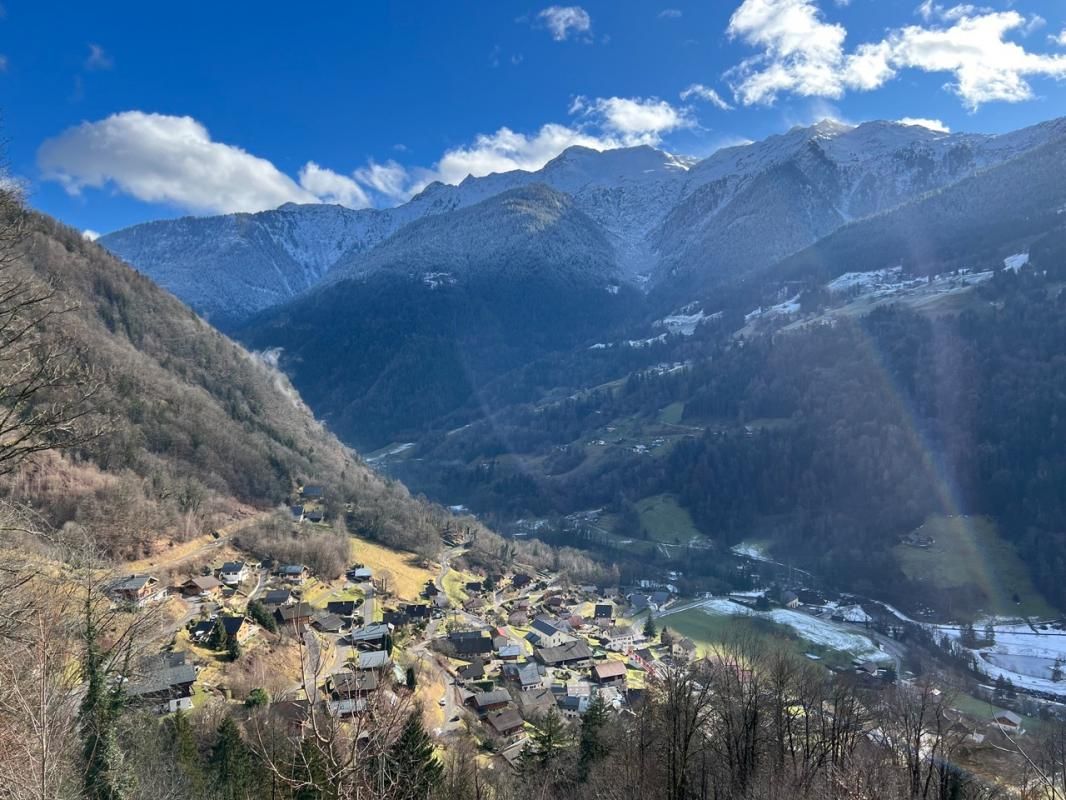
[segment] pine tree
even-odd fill
[[[1061,658],[1055,660],[1051,673],[1051,680],[1054,682],[1060,682],[1063,678],[1063,662]]]
[[[426,800],[443,778],[443,767],[434,754],[433,744],[422,723],[420,709],[416,708],[409,716],[401,733],[386,755],[387,769],[397,788],[397,792],[394,796],[399,800]]]
[[[649,613],[643,628],[643,635],[648,639],[652,639],[657,635],[657,630],[651,613]]]
[[[578,760],[577,770],[579,779],[582,783],[587,780],[591,767],[610,753],[603,739],[603,731],[609,721],[607,707],[598,695],[590,704],[582,720],[579,737]]]
[[[226,648],[228,659],[232,662],[238,660],[241,654],[241,648],[238,639],[235,637],[228,637]]]
[[[237,724],[230,716],[226,716],[218,728],[217,739],[211,754],[210,763],[218,796],[224,800],[242,800],[247,797],[252,785],[252,764],[251,753],[242,738]]]
[[[193,789],[195,794],[199,794],[204,782],[203,767],[195,735],[187,717],[183,711],[179,710],[168,720],[168,730],[171,743],[170,751],[174,754],[175,762]]]
[[[405,681],[407,688],[413,691],[417,685],[417,676],[414,667],[409,666],[406,670],[405,677]]]
[[[571,737],[563,720],[559,715],[556,709],[552,707],[532,734],[529,742],[522,754],[522,770],[531,774],[536,774],[540,771],[552,766],[558,755],[569,746]]]

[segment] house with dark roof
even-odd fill
[[[687,638],[675,639],[671,644],[671,653],[674,657],[687,661],[691,661],[696,657],[698,648],[692,640]]]
[[[279,606],[273,614],[280,630],[296,630],[300,633],[316,613],[314,608],[309,603],[301,602],[294,605]]]
[[[560,712],[563,717],[567,719],[574,719],[578,718],[586,713],[591,699],[587,696],[573,696],[567,695],[557,698],[557,704]]]
[[[799,596],[794,591],[787,590],[780,593],[780,604],[788,608],[797,608],[800,604]]]
[[[303,505],[292,505],[290,508],[290,513],[292,517],[295,522],[299,522],[303,521],[304,517],[304,509]]]
[[[240,644],[253,636],[257,632],[258,628],[252,621],[243,616],[220,616],[215,624],[221,624],[226,634],[230,639],[235,638]]]
[[[425,620],[430,618],[431,612],[431,607],[427,604],[406,604],[403,609],[407,616],[413,620]]]
[[[359,671],[346,670],[332,674],[327,680],[325,689],[334,700],[339,700],[352,697],[364,697],[377,690],[379,683],[378,675],[373,671]]]
[[[327,613],[334,614],[343,617],[351,617],[355,615],[355,611],[359,604],[359,601],[353,600],[345,600],[343,601],[333,601],[327,602],[325,609]]]
[[[545,715],[557,705],[555,696],[550,689],[542,686],[536,686],[520,693],[518,699],[518,704],[523,715],[527,718]]]
[[[208,639],[215,625],[215,620],[211,619],[197,622],[190,631],[190,640],[197,643],[202,643]]]
[[[268,591],[263,595],[262,604],[265,606],[278,607],[276,606],[288,605],[295,601],[291,591],[287,589],[277,589]]]
[[[610,620],[613,618],[614,608],[612,604],[608,603],[597,603],[594,608],[594,619],[597,620],[603,619]]]
[[[139,608],[157,603],[166,599],[167,591],[155,576],[144,574],[140,574],[121,579],[111,586],[109,593],[112,599],[117,603]]]
[[[485,676],[484,662],[479,658],[475,658],[471,663],[460,667],[457,671],[457,679],[462,683],[482,680]]]
[[[453,647],[457,655],[462,656],[487,655],[493,652],[493,639],[483,631],[457,631],[448,635],[448,643]]]
[[[504,677],[517,683],[522,692],[530,691],[539,688],[544,684],[539,664],[532,662],[520,663],[522,664],[505,665],[503,671]]]
[[[472,593],[480,593],[483,589],[483,581],[471,581],[465,583],[464,588],[467,592]]]
[[[294,584],[300,584],[304,582],[307,576],[307,569],[304,565],[294,564],[280,566],[277,575],[286,582]]]
[[[403,610],[397,610],[387,609],[382,611],[382,621],[396,628],[403,627],[409,624],[411,620]]]
[[[523,573],[516,573],[512,578],[512,586],[516,589],[522,589],[529,586],[532,582],[532,577]]]
[[[499,647],[497,651],[497,657],[502,661],[515,661],[522,655],[522,648],[516,644],[508,644]]]
[[[535,658],[543,664],[547,666],[557,667],[562,666],[581,666],[587,664],[591,659],[591,652],[587,644],[583,641],[570,641],[555,647],[539,648],[535,649]]]
[[[306,499],[319,499],[323,497],[325,493],[325,486],[314,484],[309,484],[302,487],[301,492],[302,497]]]
[[[341,633],[348,624],[345,619],[337,615],[325,612],[321,612],[314,615],[311,620],[311,625],[321,632],[326,633]]]
[[[543,617],[539,617],[533,620],[531,627],[538,637],[538,644],[543,647],[555,647],[573,639],[571,635],[549,619]]]
[[[507,706],[510,702],[510,694],[504,689],[497,689],[487,692],[474,692],[468,701],[477,712],[482,715],[490,711],[501,709]]]
[[[198,675],[195,666],[186,662],[184,653],[169,653],[150,660],[143,665],[140,676],[129,681],[125,687],[125,694],[133,704],[145,705],[155,709],[160,713],[170,713],[192,709],[192,688]]]
[[[219,578],[222,583],[228,586],[237,586],[246,580],[249,575],[249,569],[247,564],[242,561],[231,561],[223,563],[219,573]]]

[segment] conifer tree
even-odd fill
[[[443,767],[434,754],[433,744],[423,725],[421,718],[421,709],[416,707],[409,716],[400,735],[390,748],[386,756],[388,771],[397,788],[394,797],[398,800],[426,800],[443,778]]]
[[[215,746],[212,751],[210,763],[217,795],[224,800],[243,800],[249,796],[253,781],[251,753],[243,740],[236,722],[228,714],[219,725]]]
[[[652,639],[656,636],[657,632],[654,620],[650,612],[649,613],[643,628],[643,635],[648,639]]]
[[[590,704],[582,720],[579,737],[578,760],[577,770],[579,780],[583,782],[587,780],[589,771],[593,765],[608,755],[609,749],[603,739],[603,732],[609,721],[607,707],[598,695]]]
[[[560,753],[569,746],[571,738],[564,721],[553,706],[544,717],[530,737],[529,743],[522,754],[522,771],[534,774],[552,766]]]

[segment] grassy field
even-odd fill
[[[663,494],[645,498],[636,504],[642,527],[648,532],[649,540],[674,544],[682,544],[702,535],[695,526],[688,512],[678,504],[675,496]]]
[[[372,570],[376,580],[387,573],[389,577],[389,588],[400,599],[416,602],[427,581],[433,580],[434,572],[419,563],[419,558],[413,554],[396,551],[362,539],[353,538],[351,550],[353,562],[363,564]]]
[[[994,523],[984,518],[936,515],[929,518],[916,533],[936,540],[930,548],[921,548],[903,544],[895,546],[894,552],[902,571],[912,580],[945,589],[968,590],[981,599],[978,608],[971,609],[975,617],[981,613],[1002,616],[1052,616],[1056,613],[1033,586],[1025,566],[1010,544],[1001,538]]]
[[[661,410],[659,417],[659,421],[666,424],[674,425],[681,424],[686,403],[678,401],[670,404]]]

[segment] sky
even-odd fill
[[[326,4],[125,2],[73,3],[48,0],[0,0],[0,111],[9,173],[26,187],[30,204],[94,236],[157,218],[264,210],[289,202],[333,202],[356,208],[402,203],[434,179],[450,182],[512,168],[537,169],[571,144],[605,148],[645,144],[700,158],[723,146],[754,140],[827,117],[854,124],[873,119],[906,120],[954,131],[1000,133],[1066,114],[1066,3],[1061,0],[991,0],[983,6],[926,0],[825,0],[583,1],[580,5],[516,2],[343,1]]]

